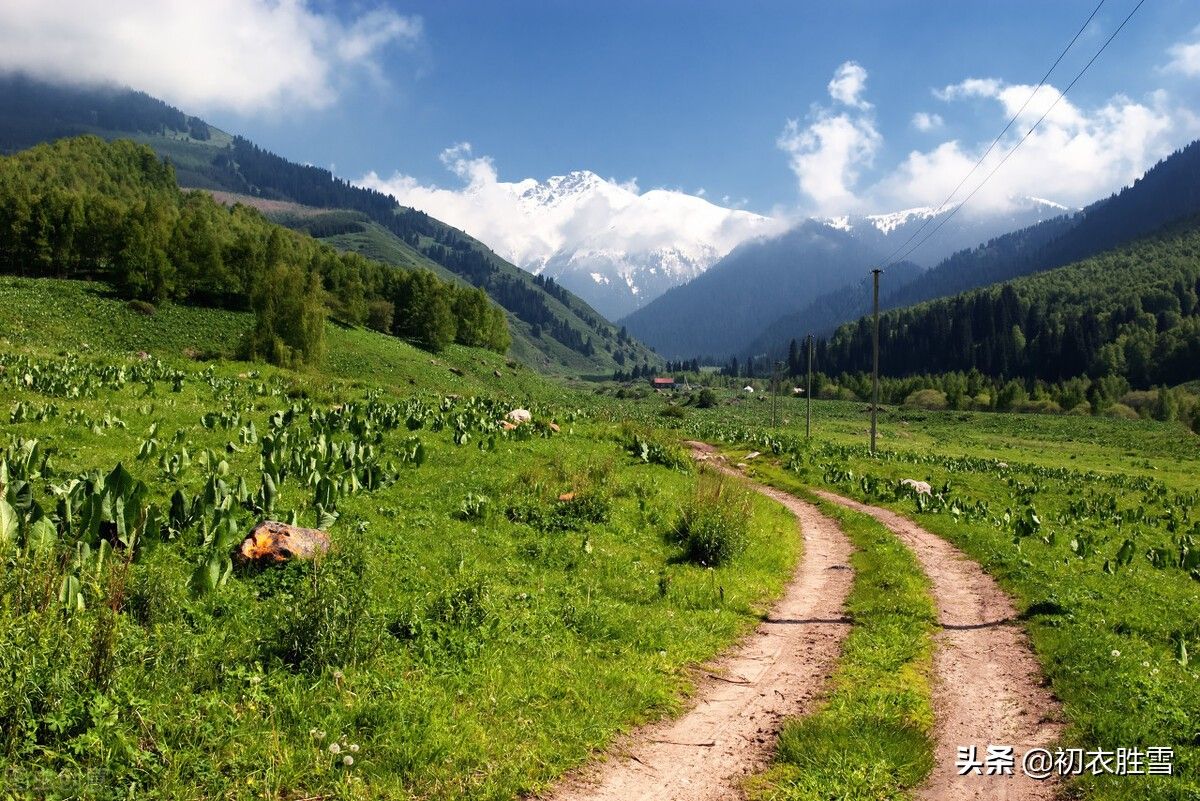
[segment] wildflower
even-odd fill
[[[1144,668],[1148,668],[1151,666],[1150,665],[1149,661],[1143,661],[1142,666]]]
[[[1120,657],[1121,653],[1119,650],[1114,649],[1113,651],[1112,649],[1111,655],[1114,659]]]
[[[328,747],[329,752],[335,755],[341,752],[341,745],[337,742],[332,742]]]
[[[344,765],[348,767],[353,765],[354,761],[353,757],[349,755],[344,756],[342,761]]]
[[[334,671],[333,675],[333,679],[337,682],[341,682],[344,678],[344,673],[340,669]]]
[[[352,744],[349,746],[349,750],[353,753],[357,753],[360,749],[359,745],[357,744]]]

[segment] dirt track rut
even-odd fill
[[[789,495],[754,483],[754,489],[786,506],[796,516],[804,538],[804,554],[783,596],[760,626],[729,652],[704,668],[689,710],[676,719],[644,727],[619,741],[606,760],[567,778],[548,798],[554,801],[638,800],[671,801],[714,801],[740,798],[742,778],[767,767],[784,720],[805,713],[826,688],[850,625],[844,614],[844,603],[851,586],[850,543],[835,522],[812,506]],[[712,449],[695,443],[696,457],[706,459]],[[734,472],[714,461],[716,469]]]
[[[937,801],[972,799],[992,801],[1031,801],[1054,798],[1057,787],[1054,783],[1030,779],[1022,774],[1020,758],[1030,747],[1050,745],[1061,732],[1059,705],[1047,688],[1024,632],[1017,623],[1014,604],[989,575],[952,545],[898,514],[818,489],[817,495],[853,510],[869,514],[891,529],[914,553],[932,584],[941,626],[934,658],[934,693],[936,752],[934,770],[919,792],[921,798]],[[979,758],[985,757],[988,745],[1013,745],[1017,756],[1012,776],[958,775],[956,764],[957,747],[976,745]]]

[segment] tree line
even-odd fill
[[[881,371],[890,376],[977,371],[1001,380],[1060,382],[1077,377],[1122,379],[1135,389],[1178,384],[1200,377],[1200,219],[1191,219],[1150,238],[1070,266],[883,314],[880,325]],[[872,364],[872,321],[866,316],[816,343],[816,356],[821,368],[830,374],[868,372]]]
[[[176,186],[173,168],[146,146],[85,136],[40,146],[0,159],[0,273],[107,281],[124,297],[154,304],[171,300],[255,311],[256,328],[242,348],[250,355],[288,364],[309,362],[321,355],[325,314],[404,338],[427,349],[438,350],[453,342],[505,352],[510,342],[506,318],[481,289],[451,284],[426,271],[399,270],[353,253],[341,253],[306,236],[272,223],[247,206],[222,207],[204,192],[183,192]]]

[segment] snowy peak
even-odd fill
[[[957,251],[980,244],[997,235],[1028,226],[1071,211],[1068,207],[1047,199],[1032,197],[1016,197],[1010,199],[1007,212],[979,213],[967,206],[950,218],[956,205],[914,207],[894,212],[815,219],[819,224],[848,233],[885,253],[912,237],[914,243],[922,242],[907,258],[925,266],[931,266]]]
[[[949,207],[917,207],[887,214],[867,215],[864,219],[872,226],[885,235],[915,220],[919,222],[938,216],[944,211],[948,211]]]

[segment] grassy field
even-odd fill
[[[245,314],[169,306],[143,317],[94,284],[0,279],[0,406],[6,509],[0,509],[0,753],[5,791],[11,798],[507,798],[538,789],[637,722],[677,710],[689,669],[752,627],[799,557],[793,519],[783,510],[756,498],[747,551],[720,568],[693,564],[671,534],[683,510],[696,505],[696,479],[675,443],[693,437],[766,453],[749,472],[787,490],[823,486],[906,513],[968,552],[1014,594],[1069,725],[1063,744],[1089,748],[1173,746],[1176,777],[1076,779],[1070,792],[1095,799],[1196,798],[1200,685],[1192,655],[1200,646],[1200,509],[1200,439],[1176,424],[1089,417],[881,410],[879,456],[867,454],[865,403],[816,401],[812,442],[803,440],[803,402],[782,400],[784,426],[771,428],[768,402],[721,390],[716,408],[696,409],[687,394],[616,398],[612,386],[562,385],[495,354],[455,347],[434,356],[391,338],[330,323],[326,364],[305,374],[205,357],[231,351],[250,321]],[[928,770],[928,599],[912,558],[877,523],[838,511],[857,548],[852,633],[830,697],[816,716],[788,727],[777,767],[753,785],[765,797],[819,798],[821,790],[899,798]],[[266,513],[330,528],[335,552],[319,563],[252,572],[225,561],[233,543]],[[532,409],[535,424],[505,433],[496,421],[515,406]],[[895,487],[901,477],[928,480],[936,494],[920,503]],[[866,726],[889,733],[866,744],[857,739]],[[845,761],[812,757],[848,750]]]
[[[459,350],[435,358],[373,333],[332,328],[328,369],[302,374],[222,361],[195,363],[178,354],[217,331],[238,332],[239,316],[172,308],[146,319],[81,285],[65,284],[27,315],[29,296],[5,293],[0,357],[0,406],[6,422],[2,453],[8,506],[0,510],[0,633],[0,750],[5,791],[12,798],[508,798],[540,787],[633,724],[675,710],[689,685],[687,667],[714,654],[754,624],[799,555],[794,522],[785,511],[756,498],[747,551],[730,564],[714,568],[690,563],[670,534],[683,508],[693,505],[695,475],[670,445],[654,449],[656,465],[631,452],[629,432],[555,400],[552,384],[480,352]],[[225,556],[255,520],[266,515],[329,528],[336,546],[322,562],[254,572],[234,565]],[[534,410],[535,423],[506,433],[497,421],[518,402]],[[135,348],[164,356],[139,359]]]
[[[1200,646],[1200,508],[1200,472],[1197,468],[1200,440],[1180,425],[1096,418],[914,412],[896,409],[881,413],[882,448],[876,457],[865,448],[866,420],[862,404],[817,403],[816,434],[810,443],[794,430],[767,430],[763,405],[750,402],[718,420],[697,413],[682,424],[691,435],[738,443],[776,455],[774,467],[754,463],[747,472],[771,481],[772,469],[783,469],[801,484],[822,486],[905,513],[964,550],[1015,595],[1044,670],[1064,706],[1069,726],[1062,745],[1090,750],[1161,746],[1174,749],[1174,776],[1085,776],[1072,781],[1071,792],[1085,798],[1195,798],[1199,792],[1200,678],[1192,656]],[[933,498],[920,502],[897,486],[903,477],[927,481],[935,488]]]

